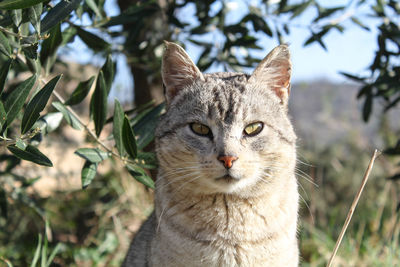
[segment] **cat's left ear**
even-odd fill
[[[258,66],[254,71],[249,79],[249,83],[253,82],[258,84],[267,89],[274,91],[277,96],[281,99],[282,104],[286,105],[287,104],[290,91],[291,66],[290,55],[288,45],[284,44],[276,47],[262,60]]]
[[[195,80],[200,79],[204,79],[202,74],[200,71],[190,58],[183,48],[175,43],[164,41],[165,45],[165,50],[162,61],[162,80],[166,90],[165,94],[167,103],[170,103],[175,96],[179,93],[179,91],[192,84]]]

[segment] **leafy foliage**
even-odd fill
[[[26,161],[51,168],[53,164],[50,158],[41,152],[40,142],[50,137],[48,133],[61,132],[63,118],[69,127],[84,133],[89,142],[76,150],[76,156],[85,159],[81,172],[81,179],[83,191],[79,193],[83,203],[89,203],[91,193],[95,190],[100,196],[98,201],[109,203],[105,199],[118,196],[115,192],[97,190],[101,188],[117,188],[112,182],[101,180],[101,167],[107,163],[120,164],[135,179],[149,188],[154,188],[154,183],[148,170],[156,168],[157,163],[153,153],[149,152],[157,119],[164,110],[164,104],[153,105],[153,90],[160,90],[160,52],[163,40],[171,40],[196,47],[201,50],[197,63],[201,70],[217,67],[227,70],[238,70],[255,65],[260,60],[254,53],[262,49],[260,39],[267,38],[284,42],[300,18],[308,17],[309,23],[305,26],[311,34],[303,40],[305,46],[316,43],[328,51],[329,45],[324,40],[331,31],[343,32],[351,25],[370,31],[366,18],[370,14],[379,22],[377,39],[378,49],[369,68],[369,75],[342,73],[348,78],[361,84],[358,97],[363,100],[363,120],[368,121],[378,100],[384,103],[386,112],[398,106],[400,99],[399,77],[400,71],[398,57],[400,53],[399,22],[400,8],[397,1],[391,0],[374,2],[358,0],[342,6],[325,6],[316,0],[294,1],[262,1],[256,6],[247,5],[242,16],[232,23],[229,2],[212,0],[204,1],[152,1],[119,0],[121,13],[109,18],[105,11],[105,0],[2,0],[0,4],[0,131],[1,146],[5,148],[0,155],[1,170],[0,189],[0,230],[16,217],[9,218],[10,205],[21,209],[20,217],[27,214],[33,218],[40,218],[45,227],[38,226],[37,220],[33,220],[35,236],[29,235],[27,245],[32,251],[15,250],[11,256],[4,255],[0,246],[0,260],[11,266],[10,259],[16,260],[19,265],[35,265],[48,266],[66,247],[49,242],[51,216],[44,207],[45,200],[27,192],[40,178],[16,173],[15,169]],[[74,91],[63,98],[60,84],[69,80],[68,75],[60,76],[56,69],[58,65],[68,64],[59,49],[67,47],[78,37],[91,52],[104,59],[104,64],[96,70],[96,74],[88,79],[78,81]],[[110,94],[116,71],[115,59],[122,53],[128,58],[135,83],[135,110],[124,111],[123,106],[115,99],[113,116],[107,119]],[[115,250],[115,237],[111,233],[99,231],[103,239],[99,242],[101,250],[81,249],[78,258],[90,258],[92,262],[103,262],[105,253]],[[91,118],[85,119],[76,112],[81,104],[90,110]],[[385,151],[389,155],[400,156],[399,142]],[[181,13],[193,9],[193,20],[189,20]],[[64,255],[58,258],[68,266],[72,258]],[[391,175],[391,180],[397,180],[400,174]],[[112,121],[112,133],[106,128]],[[11,234],[4,242],[13,242]],[[97,188],[90,188],[95,183],[102,185]],[[54,246],[49,256],[49,246]],[[84,16],[89,22],[81,21]],[[357,12],[367,10],[367,14]],[[84,102],[88,97],[90,104]],[[36,235],[37,230],[43,234]]]

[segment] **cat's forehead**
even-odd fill
[[[175,99],[173,106],[181,108],[172,112],[188,119],[197,120],[205,122],[208,120],[227,124],[231,124],[235,121],[259,120],[267,113],[270,108],[269,91],[256,89],[248,81],[250,75],[239,73],[213,73],[204,75],[204,80],[198,80],[188,88],[184,90]]]

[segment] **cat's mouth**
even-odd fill
[[[239,181],[239,178],[234,177],[228,174],[221,176],[215,179],[217,181],[222,181],[230,183],[237,182]]]

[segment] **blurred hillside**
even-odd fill
[[[320,150],[337,143],[345,140],[352,139],[358,147],[368,149],[365,151],[372,151],[374,148],[383,149],[385,136],[389,129],[395,132],[399,132],[400,128],[399,117],[400,119],[400,108],[393,109],[386,113],[382,113],[382,107],[375,105],[373,115],[368,123],[364,123],[361,118],[361,114],[362,102],[357,100],[357,94],[359,89],[359,85],[349,84],[336,84],[326,80],[318,80],[311,82],[306,82],[294,84],[291,91],[291,97],[289,105],[290,112],[299,140],[298,145],[301,147],[306,147]]]

